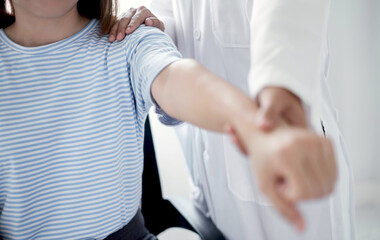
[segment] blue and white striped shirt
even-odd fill
[[[82,31],[62,41],[39,47],[23,47],[11,41],[1,28],[0,34],[0,234],[5,239],[101,239],[121,228],[129,222],[138,209],[141,197],[141,178],[143,166],[143,146],[144,124],[148,110],[153,104],[150,92],[151,83],[161,70],[181,57],[168,36],[156,29],[143,26],[120,42],[109,43],[106,35],[102,35],[98,20],[92,20]],[[178,123],[166,115],[163,119],[169,124]]]

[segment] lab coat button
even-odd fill
[[[200,40],[201,36],[201,34],[200,30],[196,29],[195,31],[194,29],[194,37],[196,40]]]

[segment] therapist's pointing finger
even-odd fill
[[[266,194],[284,218],[291,222],[299,231],[303,231],[305,226],[305,224],[302,216],[298,209],[296,208],[295,204],[285,199],[280,189],[277,187],[275,182],[272,182],[270,185],[264,186]]]

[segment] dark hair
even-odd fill
[[[79,14],[90,19],[94,18],[99,19],[101,23],[101,27],[104,33],[108,33],[111,27],[114,23],[116,19],[116,15],[118,6],[117,0],[79,0],[77,6]],[[13,6],[11,6],[11,13],[6,13],[6,0],[0,0],[0,28],[5,28],[9,26],[14,23],[15,19]]]
[[[4,0],[0,0],[0,28],[4,28],[14,23],[15,19],[13,15],[14,14],[8,14],[6,11],[6,1]]]

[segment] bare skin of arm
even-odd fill
[[[328,195],[332,191],[336,178],[336,169],[332,145],[330,141],[315,134],[308,130],[305,115],[299,98],[286,89],[271,87],[263,89],[254,101],[226,82],[214,75],[192,60],[183,60],[169,66],[158,76],[152,87],[152,93],[158,103],[167,113],[176,118],[210,130],[229,133],[234,141],[241,151],[250,157],[253,169],[261,189],[273,203],[283,216],[290,221],[301,231],[304,227],[304,221],[296,207],[296,203],[302,200],[318,198]],[[128,34],[132,33],[139,25],[144,24],[164,30],[164,24],[145,7],[139,7],[128,11],[111,30],[110,41],[121,40]]]
[[[331,193],[336,179],[336,170],[334,152],[330,141],[306,129],[290,126],[282,121],[277,128],[269,132],[263,131],[254,123],[259,110],[258,105],[242,92],[217,76],[208,71],[194,60],[186,59],[171,64],[158,75],[152,86],[152,95],[163,110],[173,117],[212,131],[223,132],[227,126],[232,126],[250,158],[255,175],[258,179],[260,188],[271,200],[280,212],[300,230],[304,229],[304,222],[295,204],[301,200],[319,198]]]
[[[285,121],[292,126],[307,128],[308,126],[304,111],[300,99],[295,95],[286,89],[277,87],[265,87],[258,95],[256,100],[257,100],[259,107],[259,112],[254,122],[264,131],[270,131],[276,128],[281,121]],[[117,23],[111,28],[109,39],[111,42],[124,39],[125,35],[133,33],[142,23],[148,26],[156,27],[162,31],[166,30],[165,29],[164,23],[155,16],[150,10],[142,6],[136,9],[131,7],[128,12],[124,13]],[[236,142],[239,146],[241,145],[237,142]],[[227,128],[228,131],[231,128]],[[236,135],[234,139],[236,140]]]

